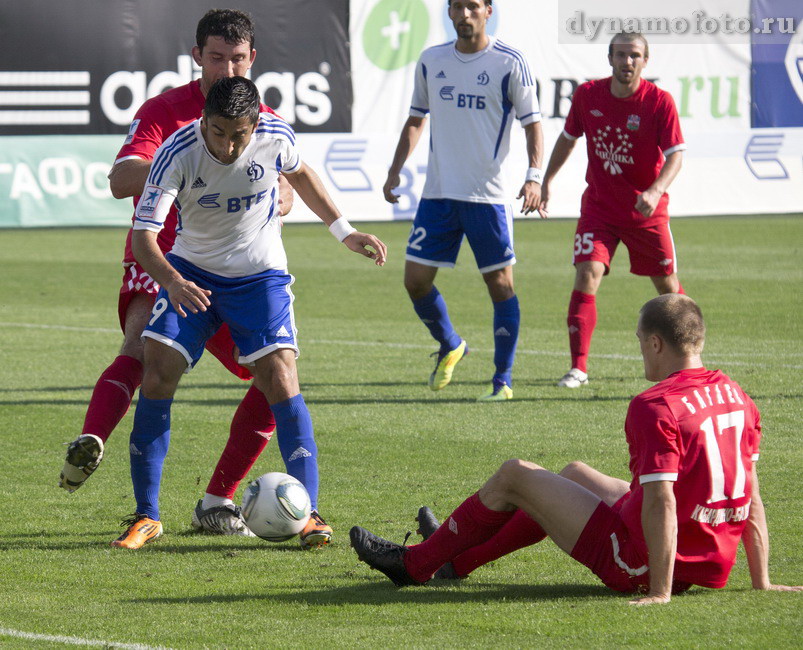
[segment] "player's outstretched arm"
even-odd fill
[[[540,216],[544,219],[548,218],[548,203],[550,196],[550,183],[568,159],[576,144],[576,140],[568,138],[562,132],[559,136],[552,151],[541,189],[540,202],[538,209]]]
[[[760,590],[795,591],[803,591],[803,586],[795,586],[775,585],[770,582],[768,567],[769,544],[768,531],[763,503],[760,496],[756,468],[754,462],[751,483],[752,488],[751,496],[750,513],[742,537],[742,542],[744,546],[751,578],[752,588]]]
[[[523,199],[521,211],[525,216],[539,209],[541,201],[542,177],[541,179],[544,148],[544,142],[542,125],[540,121],[528,125],[524,127],[529,164],[528,175],[518,194],[517,199]],[[532,173],[533,178],[529,178]]]
[[[423,131],[426,120],[424,117],[410,116],[402,129],[392,163],[389,169],[386,181],[383,187],[383,194],[386,201],[393,204],[397,203],[400,197],[392,192],[400,183],[400,173],[405,162],[414,149]]]
[[[160,249],[157,242],[157,232],[146,230],[132,230],[132,250],[136,259],[145,271],[168,292],[169,300],[180,316],[186,317],[185,307],[194,314],[200,311],[205,311],[210,304],[209,298],[211,291],[202,289],[190,281],[184,279],[170,264],[165,258]]]
[[[676,502],[673,490],[673,481],[653,481],[643,484],[642,527],[648,551],[649,573],[649,590],[648,595],[631,600],[629,604],[640,605],[661,604],[670,602],[677,541],[677,525]]]
[[[682,151],[676,151],[667,157],[661,170],[658,176],[651,186],[639,195],[636,201],[635,208],[638,211],[645,217],[649,218],[653,213],[662,197],[678,174],[682,165]]]
[[[345,219],[341,219],[341,215],[316,172],[303,162],[298,171],[286,175],[288,181],[308,207],[327,225],[334,236],[351,250],[374,260],[378,266],[383,266],[386,260],[387,250],[385,244],[373,235],[361,233],[352,228]],[[336,221],[340,222],[333,227]]]
[[[108,175],[110,183],[110,189],[114,198],[120,199],[137,196],[141,195],[146,182],[150,169],[151,161],[136,158],[132,158],[113,165]]]

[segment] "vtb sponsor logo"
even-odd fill
[[[202,208],[213,209],[222,207],[221,202],[225,202],[227,212],[232,213],[249,210],[266,199],[269,191],[266,189],[258,193],[239,197],[220,198],[220,193],[207,194],[201,197],[197,202]]]

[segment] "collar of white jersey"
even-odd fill
[[[481,57],[494,47],[497,38],[489,35],[489,43],[485,48],[475,53],[467,54],[459,52],[456,48],[457,38],[453,43],[453,53],[458,60],[464,63],[469,63]]]

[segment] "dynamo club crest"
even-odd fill
[[[247,173],[249,177],[251,182],[256,182],[262,179],[264,175],[264,167],[255,161],[251,161],[250,165],[247,170]]]

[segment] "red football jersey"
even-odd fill
[[[178,129],[201,116],[205,102],[205,98],[200,89],[200,80],[194,80],[188,84],[168,90],[146,101],[138,110],[132,123],[123,146],[116,157],[115,164],[131,157],[150,161],[160,145]],[[157,243],[164,254],[172,249],[176,234],[177,217],[175,205],[169,213],[163,229],[158,233]],[[126,241],[124,263],[133,262],[134,258],[131,249],[131,230],[129,230]],[[276,113],[262,103],[259,108],[263,112]],[[133,199],[135,208],[140,197],[136,195]]]
[[[624,521],[646,556],[647,550],[641,523],[643,484],[658,480],[674,481],[674,492],[677,503],[678,533],[674,580],[720,589],[726,584],[749,513],[751,498],[752,463],[758,459],[761,433],[760,416],[755,405],[738,384],[721,372],[701,368],[677,372],[632,400],[624,426],[630,451],[631,491],[620,511]]]
[[[643,78],[638,89],[632,96],[623,99],[615,97],[610,91],[611,77],[582,84],[575,91],[570,111],[564,126],[564,135],[574,139],[586,135],[588,160],[586,179],[588,186],[583,195],[581,209],[582,213],[601,218],[609,222],[624,225],[654,223],[668,219],[668,194],[664,194],[651,218],[647,219],[634,208],[638,195],[649,187],[659,175],[666,156],[686,148],[681,131],[678,115],[671,95]]]

